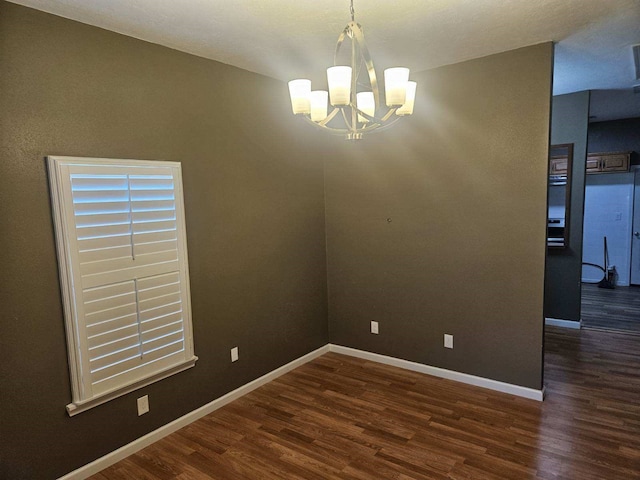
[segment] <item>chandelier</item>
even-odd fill
[[[384,72],[384,77],[386,112],[380,116],[380,94],[374,65],[364,38],[362,26],[356,22],[353,1],[351,0],[351,20],[338,38],[334,56],[334,66],[327,69],[328,90],[311,90],[311,81],[307,79],[296,79],[288,83],[293,113],[302,116],[311,124],[335,134],[345,135],[346,139],[355,140],[361,139],[365,133],[389,126],[397,121],[399,117],[413,114],[416,89],[416,82],[409,81],[409,69],[402,67],[387,68]],[[338,65],[339,52],[346,39],[351,40],[351,56],[350,65]],[[360,74],[364,68],[368,78],[361,82]],[[332,104],[333,110],[328,112],[328,103]]]

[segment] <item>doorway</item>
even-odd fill
[[[633,166],[629,172],[609,173],[586,176],[583,233],[583,258],[581,300],[581,316],[583,328],[611,330],[640,335],[640,170]],[[605,252],[605,236],[607,248]]]

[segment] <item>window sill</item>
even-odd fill
[[[127,386],[84,401],[71,403],[66,406],[67,412],[71,417],[114,399],[168,377],[193,367],[198,359],[195,355],[189,360],[149,377]]]

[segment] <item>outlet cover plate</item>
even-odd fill
[[[238,347],[233,347],[231,350],[231,361],[234,362],[238,361],[239,357],[239,354]]]
[[[453,349],[453,335],[449,334],[444,334],[444,347],[447,348]]]
[[[371,321],[371,333],[374,334],[379,334],[379,326],[378,322],[375,321]]]
[[[138,398],[137,401],[138,416],[140,416],[144,414],[149,412],[149,402],[148,395],[145,395],[145,396]]]

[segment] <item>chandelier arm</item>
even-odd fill
[[[386,129],[393,125],[400,120],[401,117],[396,116],[396,117],[391,120],[389,122],[382,124],[378,123],[368,126],[364,127],[359,131],[365,132],[369,132],[375,130],[381,131]]]
[[[343,135],[351,133],[351,131],[344,128],[340,128],[330,127],[326,125],[322,124],[322,122],[315,122],[307,115],[301,116],[309,123],[320,129],[328,131],[332,134],[339,135]],[[357,133],[360,130],[356,130]]]
[[[364,34],[361,26],[355,22],[351,22],[348,26],[352,31],[354,36],[353,41],[357,42],[360,49],[360,53],[364,61],[366,67],[370,82],[373,91],[376,109],[380,107],[379,93],[379,89],[375,69],[372,58],[370,54],[364,38]]]
[[[340,49],[345,39],[349,34],[350,29],[350,25],[347,25],[344,29],[339,36],[337,41],[336,46],[334,53],[334,65],[338,65],[337,60]]]
[[[382,122],[385,122],[396,112],[397,108],[397,107],[395,108],[390,108],[388,112],[381,118]],[[395,120],[396,120],[399,118],[397,117]]]
[[[319,122],[313,122],[317,124],[317,125],[324,126],[333,119],[340,110],[338,107],[334,107],[333,111],[329,114],[327,116],[325,119]]]
[[[347,131],[356,131],[357,129],[357,123],[352,123],[348,117],[345,111],[347,109],[343,108],[340,108],[344,121],[347,126]],[[352,111],[353,113],[353,109],[351,109]]]

